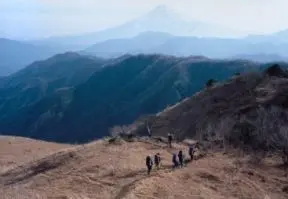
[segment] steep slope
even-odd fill
[[[43,98],[52,94],[60,88],[67,88],[73,87],[86,81],[96,70],[100,69],[105,62],[104,60],[80,55],[76,53],[66,53],[64,54],[60,54],[43,61],[39,61],[32,64],[16,73],[1,79],[0,86],[0,119],[6,118],[10,115],[13,115],[23,108],[34,104]]]
[[[267,158],[261,167],[247,163],[247,158],[233,157],[219,153],[208,153],[205,157],[189,163],[184,168],[172,170],[171,153],[178,152],[181,148],[184,152],[188,147],[182,143],[175,144],[173,149],[167,148],[166,144],[142,140],[131,142],[119,142],[114,145],[102,140],[88,144],[62,150],[50,155],[46,155],[33,161],[20,165],[0,174],[0,194],[3,199],[17,198],[26,199],[46,198],[97,199],[118,199],[131,198],[138,199],[157,198],[164,199],[168,198],[221,199],[226,198],[241,199],[245,198],[254,199],[272,198],[283,199],[287,198],[287,178],[284,176],[285,172],[277,167],[278,161],[274,158]],[[158,152],[162,155],[162,165],[159,170],[153,169],[151,175],[147,176],[145,165],[145,158],[148,154],[153,155]]]
[[[59,52],[58,50],[42,46],[37,46],[27,43],[11,40],[0,38],[0,76],[2,76],[10,74],[30,64],[35,61],[45,59]]]
[[[228,81],[222,84],[218,84],[210,88],[207,88],[191,97],[186,99],[174,106],[158,114],[151,127],[152,135],[165,135],[169,132],[173,132],[178,139],[190,138],[207,139],[207,137],[213,140],[236,142],[239,144],[242,142],[253,147],[267,147],[272,148],[268,142],[272,142],[272,137],[270,141],[268,136],[284,136],[282,142],[287,135],[286,127],[288,115],[288,73],[279,69],[276,64],[264,73],[250,73],[232,78]],[[283,130],[283,135],[277,134]]]
[[[253,63],[241,61],[231,61],[211,60],[201,57],[194,57],[180,58],[158,55],[140,55],[136,56],[126,56],[115,61],[101,70],[93,74],[87,82],[77,87],[73,93],[70,102],[67,106],[63,106],[63,101],[54,95],[49,98],[45,98],[33,106],[26,109],[19,113],[14,117],[10,117],[8,121],[1,121],[0,126],[0,130],[4,133],[65,142],[81,142],[101,137],[108,134],[108,129],[116,125],[131,123],[140,116],[160,111],[169,105],[172,105],[184,98],[190,96],[203,88],[208,80],[212,78],[219,80],[224,80],[237,72],[242,72],[248,70],[258,70],[261,65]]]

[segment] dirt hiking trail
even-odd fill
[[[171,164],[172,154],[182,149],[187,159],[187,146],[183,144],[175,144],[173,149],[166,148],[166,144],[140,141],[110,144],[103,140],[83,145],[60,147],[58,151],[48,154],[44,151],[41,158],[21,162],[17,165],[5,170],[0,173],[0,198],[7,199],[45,198],[54,199],[109,199],[162,198],[168,199],[172,198],[195,199],[224,199],[228,198],[235,199],[284,199],[288,198],[288,179],[282,169],[277,167],[278,162],[272,158],[267,160],[260,166],[256,166],[246,163],[246,157],[240,158],[230,157],[221,153],[208,153],[205,157],[187,164],[184,168],[172,170]],[[148,154],[152,156],[158,152],[162,155],[162,167],[158,170],[153,168],[150,177],[146,174],[145,159]],[[30,140],[22,140],[28,142],[38,142]]]

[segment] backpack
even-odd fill
[[[194,151],[194,150],[192,146],[190,146],[189,151],[189,155],[192,155]]]
[[[178,162],[177,159],[177,158],[176,154],[173,154],[172,162],[173,161],[174,162]]]
[[[155,154],[154,159],[155,164],[159,164],[160,162],[160,158],[157,154],[156,156]]]
[[[148,156],[146,158],[146,164],[147,166],[151,166],[152,164],[151,158],[152,157]]]

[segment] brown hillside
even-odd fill
[[[288,106],[288,79],[285,72],[281,70],[267,70],[266,73],[251,73],[233,77],[228,81],[222,84],[217,84],[211,87],[207,88],[191,97],[184,100],[180,103],[161,112],[153,120],[150,127],[153,135],[162,136],[170,132],[174,133],[180,140],[188,137],[192,138],[202,136],[207,132],[213,131],[216,135],[218,131],[225,132],[231,132],[236,125],[242,122],[256,123],[260,116],[264,117],[263,114],[275,114],[278,116],[272,118],[282,125],[287,124],[288,120],[287,108]],[[145,127],[141,133],[145,133]]]
[[[256,167],[248,164],[245,158],[233,158],[219,153],[211,154],[206,154],[206,156],[189,164],[185,167],[181,169],[172,170],[170,161],[172,152],[176,152],[180,149],[184,149],[186,154],[186,145],[180,143],[174,145],[174,149],[168,149],[165,144],[142,140],[131,142],[119,141],[119,143],[111,144],[103,140],[88,144],[62,150],[53,154],[20,165],[0,174],[0,196],[4,199],[15,199],[19,198],[24,199],[44,198],[73,199],[90,198],[113,199],[156,198],[211,199],[238,198],[261,199],[265,198],[274,199],[284,199],[288,197],[287,191],[288,179],[284,176],[285,172],[277,167],[278,163],[277,159],[267,158],[262,167]],[[163,163],[162,167],[159,171],[153,170],[151,175],[147,177],[145,166],[145,157],[156,153],[159,152],[163,158]]]

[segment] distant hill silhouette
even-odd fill
[[[33,45],[29,43],[12,40],[0,38],[0,76],[4,76],[12,73],[17,71],[17,70],[21,69],[29,64],[32,64],[32,62],[43,59],[45,59],[55,54],[59,51],[54,48],[50,48],[42,46],[39,46]]]
[[[288,29],[284,29],[286,30],[279,31],[271,34],[261,35],[250,35],[245,38],[245,40],[254,42],[259,43],[259,42],[266,43],[271,43],[275,44],[288,43]]]
[[[115,27],[109,28],[101,31],[95,32],[79,35],[71,36],[53,37],[42,40],[32,42],[34,43],[51,46],[70,46],[70,50],[74,46],[78,50],[85,47],[101,42],[112,39],[129,38],[134,37],[139,34],[143,32],[149,31],[160,32],[165,32],[171,34],[185,36],[218,36],[227,37],[237,33],[236,31],[214,25],[196,21],[188,21],[183,19],[177,14],[166,6],[160,5],[154,9],[144,15],[132,20]]]
[[[224,80],[238,72],[254,70],[259,70],[263,65],[253,63],[244,61],[231,61],[211,60],[204,57],[178,57],[158,55],[137,55],[135,56],[127,55],[114,60],[111,60],[101,69],[95,72],[85,83],[75,86],[75,90],[59,89],[55,94],[44,97],[37,102],[29,106],[23,108],[15,114],[4,119],[0,120],[0,131],[7,134],[11,134],[64,142],[82,142],[104,136],[108,134],[108,129],[114,125],[131,123],[140,116],[157,112],[180,101],[186,97],[190,96],[204,88],[207,81],[212,78],[218,81]],[[76,66],[77,61],[71,61],[70,64]],[[73,85],[62,84],[62,87],[73,86]],[[7,99],[3,99],[3,103],[8,103]],[[15,95],[16,98],[22,95],[21,91],[19,95]],[[12,105],[17,108],[17,103]],[[93,60],[88,61],[89,65]],[[85,63],[88,59],[84,59]]]
[[[279,61],[287,61],[286,54],[288,47],[288,43],[275,44],[273,43],[258,42],[254,43],[245,39],[210,38],[186,37],[175,36],[160,32],[144,32],[135,37],[123,39],[113,39],[98,43],[84,50],[84,51],[93,55],[105,57],[116,57],[128,53],[133,54],[137,54],[141,53],[146,54],[162,54],[178,56],[183,56],[198,55],[218,59],[248,59],[254,61],[266,62]]]
[[[174,36],[167,33],[161,32],[143,32],[136,36],[136,37],[124,39],[113,39],[102,42],[100,42],[86,49],[85,48],[85,52],[91,53],[91,54],[104,57],[115,57],[128,53],[133,53],[135,54],[140,53],[144,51],[148,51],[158,46],[163,44]]]
[[[283,56],[280,56],[276,54],[240,54],[242,55],[237,55],[230,58],[233,59],[241,59],[254,61],[259,62],[265,63],[274,62],[287,62],[288,60],[288,58]]]

